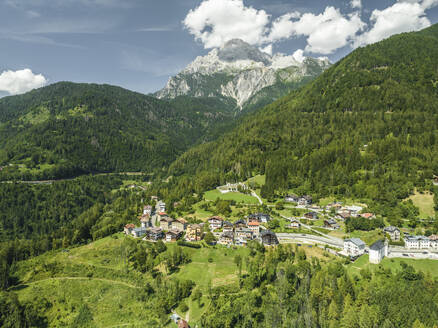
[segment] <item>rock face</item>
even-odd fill
[[[182,71],[175,76],[170,78],[166,86],[155,94],[158,98],[172,99],[179,96],[208,97],[218,97],[229,103],[233,103],[240,111],[246,106],[254,105],[263,98],[269,97],[272,101],[320,74],[331,65],[328,59],[316,59],[308,57],[300,61],[291,56],[280,54],[271,56],[250,45],[239,39],[235,39],[228,42],[220,49],[214,49],[205,56],[199,56]]]

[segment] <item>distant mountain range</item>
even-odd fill
[[[249,108],[259,108],[285,95],[292,90],[296,89],[318,76],[331,65],[328,59],[318,59],[307,57],[298,60],[293,57],[280,54],[271,56],[239,39],[233,39],[220,48],[213,49],[205,56],[198,57],[181,72],[175,76],[170,78],[166,86],[154,95],[161,99],[172,99],[182,95],[196,97],[209,97],[221,99],[224,103],[238,110],[243,110]]]

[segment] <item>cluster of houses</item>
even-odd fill
[[[438,235],[432,235],[428,237],[421,235],[410,235],[405,232],[404,240],[405,244],[405,248],[410,249],[429,249],[438,250]],[[400,229],[396,227],[392,226],[388,226],[383,229],[384,233],[388,234],[392,241],[400,241],[401,237]]]
[[[299,196],[293,195],[288,195],[284,197],[284,201],[287,202],[291,202],[296,203],[300,206],[308,206],[312,204],[312,197],[308,195]]]
[[[239,220],[233,223],[229,222],[218,216],[210,217],[206,223],[194,224],[190,224],[183,218],[174,219],[168,216],[165,211],[165,204],[159,201],[154,211],[151,205],[144,206],[143,213],[139,217],[140,227],[136,227],[133,223],[125,225],[124,230],[125,234],[151,241],[165,240],[167,242],[174,242],[180,239],[185,233],[185,240],[193,242],[202,240],[204,235],[204,225],[208,224],[209,229],[218,240],[218,244],[227,245],[246,245],[249,240],[258,240],[266,245],[274,245],[278,244],[278,240],[275,234],[261,226],[261,223],[267,223],[271,219],[269,215],[262,213],[251,214],[244,220]]]
[[[140,227],[135,227],[135,224],[127,224],[124,228],[125,234],[130,235],[136,238],[141,238],[152,241],[156,241],[164,239],[167,242],[174,242],[181,238],[186,231],[186,238],[191,238],[192,241],[201,240],[202,236],[202,225],[189,225],[187,221],[183,218],[173,219],[168,216],[165,211],[165,203],[159,201],[156,206],[155,210],[149,205],[144,206],[143,212],[139,219],[140,223]]]
[[[345,220],[352,217],[361,217],[365,219],[374,219],[375,215],[372,213],[367,212],[365,213],[361,213],[364,207],[356,205],[347,206],[343,206],[341,202],[335,202],[329,204],[324,208],[328,212],[332,212],[332,210],[335,214],[335,217],[340,220]]]
[[[409,250],[416,249],[427,249],[438,250],[438,235],[432,235],[428,237],[424,236],[417,236],[405,235],[404,238],[405,244],[405,248]],[[360,238],[350,238],[344,240],[343,250],[340,254],[346,255],[352,258],[357,258],[366,252],[366,245]],[[387,238],[380,240],[371,245],[368,250],[369,254],[369,262],[372,263],[377,264],[386,256],[388,256],[389,248]],[[383,229],[384,232],[389,235],[390,239],[394,241],[400,241],[400,230],[396,227],[390,226]]]
[[[227,245],[236,245],[243,246],[252,240],[258,240],[265,245],[274,245],[278,244],[278,240],[275,234],[271,231],[264,228],[260,223],[267,223],[270,219],[269,215],[261,213],[256,213],[248,216],[245,220],[241,219],[233,223],[229,222],[218,216],[214,216],[208,219],[209,228],[218,240],[218,244]]]
[[[366,250],[366,244],[359,238],[350,238],[344,240],[343,251],[341,254],[349,256],[351,258],[356,258],[364,254]],[[372,244],[369,248],[369,262],[375,264],[380,263],[383,258],[388,255],[388,251],[389,249],[387,239],[383,240],[380,240]]]
[[[438,235],[432,235],[428,237],[424,236],[414,236],[408,235],[404,237],[405,245],[406,249],[431,249],[438,250]]]

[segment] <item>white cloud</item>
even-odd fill
[[[307,58],[303,55],[304,53],[305,52],[301,49],[299,49],[295,51],[292,56],[294,59],[300,63],[304,62],[305,58]]]
[[[357,13],[351,14],[345,18],[339,10],[332,7],[327,7],[324,12],[318,15],[307,13],[301,16],[299,20],[292,23],[291,29],[295,35],[307,36],[307,45],[305,49],[306,52],[325,54],[330,54],[339,49],[349,44],[356,36],[356,34],[364,28],[366,24],[361,19]]]
[[[370,20],[373,24],[372,28],[358,37],[355,43],[356,46],[364,45],[377,42],[398,33],[416,31],[427,27],[431,25],[430,21],[425,15],[425,10],[437,4],[438,1],[432,0],[427,0],[420,3],[419,1],[404,1],[400,1],[389,7],[383,10],[373,10]]]
[[[205,48],[219,47],[229,40],[238,38],[251,44],[262,44],[270,17],[264,10],[257,10],[251,7],[245,7],[242,0],[205,0],[196,8],[190,11],[183,22],[185,26],[196,39],[202,41]]]
[[[273,47],[272,44],[270,44],[264,47],[260,48],[260,51],[264,52],[272,56],[273,51]]]
[[[294,13],[289,13],[282,16],[278,18],[273,22],[271,30],[268,38],[271,40],[277,40],[286,39],[290,38],[293,34],[294,30],[294,23],[292,19],[301,17],[299,16],[301,15],[297,12],[292,12]]]
[[[360,9],[362,8],[362,4],[361,0],[351,0],[350,5],[353,9]]]
[[[304,37],[307,42],[304,52],[326,55],[332,54],[337,50],[346,46],[358,46],[379,41],[394,34],[398,33],[418,30],[429,26],[430,22],[426,16],[425,11],[438,5],[438,0],[395,0],[394,4],[386,9],[373,11],[370,18],[371,27],[367,29],[367,24],[362,21],[360,10],[362,6],[362,0],[348,0],[352,11],[348,14],[344,14],[338,9],[332,6],[327,6],[321,14],[307,13],[301,14],[289,6],[289,12],[273,20],[271,16],[264,10],[258,10],[244,4],[244,0],[204,0],[197,8],[190,10],[184,21],[184,25],[195,38],[203,43],[205,48],[219,47],[231,39],[239,38],[253,45],[258,45],[263,52],[271,53],[272,45],[277,42],[295,37]]]
[[[10,70],[2,72],[0,75],[0,90],[8,93],[12,95],[24,93],[33,89],[41,87],[47,84],[47,79],[43,75],[39,74],[35,74],[29,69],[22,69],[24,70],[10,71]]]

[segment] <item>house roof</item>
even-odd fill
[[[215,220],[219,221],[223,221],[225,220],[221,217],[217,216],[213,216],[209,218],[208,221],[212,221]]]
[[[429,236],[429,239],[432,240],[438,240],[438,235],[433,235]]]
[[[228,221],[224,221],[223,224],[225,226],[231,226],[232,228],[233,224],[232,223]]]
[[[235,222],[234,221],[234,225],[236,225],[241,224],[246,225],[246,222],[244,220],[240,219],[238,220]]]
[[[231,238],[231,240],[234,236],[232,232],[225,232],[219,237],[224,238]]]
[[[141,216],[140,219],[141,222],[148,222],[150,220],[150,216],[149,214],[145,214]]]
[[[275,237],[275,233],[269,230],[262,230],[260,234],[261,236],[262,237],[270,235],[274,235]]]
[[[188,322],[182,319],[181,318],[178,322],[178,328],[189,328]]]
[[[380,240],[374,243],[370,246],[370,250],[373,250],[378,251],[382,249],[383,247],[384,249],[385,244],[383,240]]]
[[[165,222],[163,221],[169,222],[173,222],[174,220],[172,218],[168,217],[164,217],[160,219],[160,222]]]
[[[328,223],[327,224],[333,225],[338,223],[333,219],[329,219],[324,221]]]
[[[345,242],[351,242],[357,246],[359,247],[367,245],[360,239],[358,238],[349,238],[351,239],[346,239]]]
[[[127,224],[126,223],[125,228],[130,229],[136,228],[135,227],[135,225],[133,224]]]
[[[165,212],[159,212],[158,214],[161,216],[167,216],[167,213]]]
[[[400,231],[399,228],[392,226],[387,226],[389,227],[385,227],[383,230],[386,232],[390,232],[391,233],[397,231],[397,230]]]
[[[369,219],[370,218],[374,216],[374,214],[372,213],[363,213],[362,212],[361,217]]]
[[[406,235],[405,240],[410,241],[429,241],[430,239],[428,237],[424,236],[407,236]]]
[[[315,217],[316,216],[317,218],[318,214],[315,212],[309,212],[304,215],[306,216],[310,216]]]
[[[187,228],[192,229],[202,229],[202,225],[198,224],[191,224],[187,226],[189,227]]]
[[[257,221],[251,221],[253,222],[249,222],[248,225],[249,226],[258,226],[261,224]]]
[[[189,222],[183,218],[179,218],[175,220],[179,222],[181,222],[179,223],[185,224]]]

